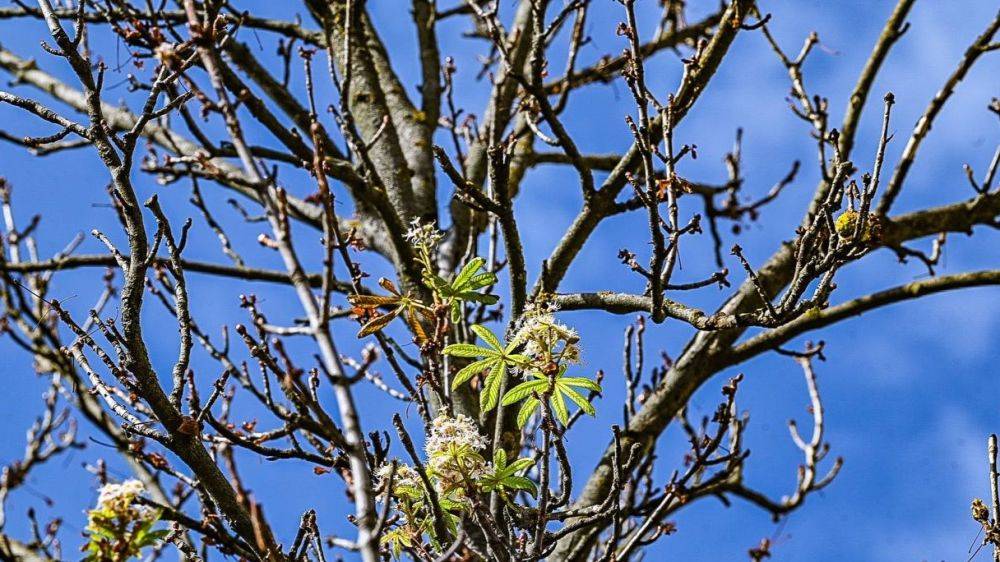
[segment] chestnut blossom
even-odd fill
[[[393,480],[393,492],[401,488],[420,488],[421,484],[419,475],[413,467],[401,463],[397,463]],[[392,470],[392,463],[385,463],[374,473],[378,487],[387,486],[390,474]]]
[[[418,218],[411,221],[409,230],[404,234],[404,238],[409,242],[415,246],[426,248],[428,249],[436,246],[445,235],[440,231],[431,223],[424,223]]]
[[[117,484],[109,483],[101,487],[95,509],[91,512],[92,514],[111,515],[127,520],[145,520],[155,515],[154,510],[148,506],[136,504],[136,500],[145,492],[144,484],[138,480],[130,479]]]
[[[526,317],[521,327],[514,336],[515,340],[524,342],[524,354],[534,358],[556,355],[565,362],[576,363],[580,361],[581,351],[579,345],[580,338],[576,330],[556,321],[554,315],[550,313],[537,313]]]
[[[433,420],[430,435],[426,442],[425,449],[428,459],[428,466],[435,479],[435,486],[445,492],[464,485],[483,476],[486,471],[486,462],[478,452],[487,447],[487,440],[480,434],[476,425],[471,418],[461,414],[455,417],[440,415]]]

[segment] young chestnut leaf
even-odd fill
[[[529,458],[519,458],[508,464],[505,451],[499,447],[494,455],[492,471],[483,477],[480,481],[484,492],[497,491],[506,499],[511,492],[524,491],[535,497],[537,493],[537,488],[534,482],[520,474],[527,470],[534,464],[534,460]]]
[[[357,337],[362,338],[382,330],[397,317],[402,317],[413,333],[420,344],[427,342],[427,335],[420,318],[427,322],[434,323],[434,316],[432,310],[422,303],[402,293],[390,279],[380,278],[378,284],[390,293],[389,295],[348,295],[348,302],[354,307],[374,316],[362,326]],[[381,312],[379,308],[394,307],[387,312]]]
[[[460,322],[463,302],[475,302],[488,305],[494,304],[499,301],[499,296],[479,293],[478,290],[496,283],[497,279],[495,274],[487,271],[478,273],[485,263],[485,258],[477,257],[469,261],[459,272],[450,283],[439,276],[425,269],[423,276],[425,285],[437,293],[451,308],[451,318],[453,322]]]
[[[529,358],[523,355],[513,353],[517,346],[517,342],[505,344],[488,329],[480,325],[473,325],[470,329],[489,347],[484,347],[471,344],[452,344],[443,349],[444,354],[459,357],[480,359],[460,369],[454,376],[451,386],[453,390],[465,383],[475,375],[484,372],[488,372],[480,394],[480,404],[483,411],[491,411],[496,405],[499,398],[499,391],[506,369],[522,367],[528,363]]]
[[[565,377],[566,366],[561,366],[558,372],[551,381],[546,375],[536,372],[532,373],[533,379],[524,382],[509,390],[505,395],[502,402],[503,406],[512,405],[522,400],[526,400],[518,412],[517,421],[519,427],[523,427],[535,409],[539,407],[540,403],[535,394],[541,397],[548,396],[548,403],[555,417],[564,425],[568,424],[569,414],[567,399],[590,416],[596,415],[596,411],[591,403],[575,389],[579,388],[601,393],[602,389],[598,383],[583,377]]]

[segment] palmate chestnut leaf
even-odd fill
[[[532,467],[536,462],[531,458],[519,458],[508,464],[506,453],[502,448],[498,448],[494,454],[492,471],[479,481],[484,491],[497,491],[506,496],[509,492],[524,491],[535,497],[537,493],[537,486],[532,480],[520,474]]]
[[[549,376],[536,372],[532,372],[533,379],[524,382],[509,390],[504,396],[502,404],[506,406],[525,400],[518,414],[517,421],[519,427],[523,427],[532,413],[540,404],[536,395],[543,397],[548,395],[549,404],[556,418],[564,425],[568,424],[569,414],[566,400],[571,401],[587,414],[593,416],[596,412],[592,404],[575,389],[584,389],[595,392],[602,392],[601,386],[596,382],[584,377],[565,377],[566,366],[561,366],[558,372],[550,382]]]
[[[461,318],[463,302],[474,302],[487,305],[494,305],[500,300],[497,295],[479,293],[478,290],[496,283],[498,279],[494,273],[487,271],[479,273],[485,263],[485,259],[481,257],[475,257],[466,264],[455,276],[453,280],[449,283],[441,277],[426,269],[424,270],[423,277],[425,285],[436,292],[451,308],[451,322],[459,322]]]
[[[501,383],[507,369],[525,366],[530,360],[527,356],[513,353],[519,342],[504,343],[488,329],[480,325],[472,325],[471,330],[490,347],[483,347],[470,344],[452,344],[443,349],[443,354],[460,357],[480,359],[460,369],[453,378],[451,388],[456,389],[477,374],[488,371],[480,396],[480,404],[483,411],[491,411],[498,402]]]

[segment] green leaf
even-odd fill
[[[597,392],[602,392],[602,387],[596,382],[584,377],[559,377],[558,383],[572,386],[585,388],[585,389]]]
[[[504,350],[504,347],[499,338],[486,328],[478,324],[471,326],[472,331],[485,342],[499,352]]]
[[[523,490],[535,497],[537,494],[537,489],[535,483],[527,477],[519,476],[511,476],[503,480],[503,484],[505,487],[517,490]]]
[[[505,349],[505,353],[510,354],[524,342],[515,335],[515,336],[507,345]],[[520,355],[519,355],[519,357],[525,357]]]
[[[472,279],[474,275],[485,263],[485,259],[481,257],[475,257],[466,264],[456,276],[451,285],[454,290],[462,290],[468,282]]]
[[[535,380],[524,382],[509,390],[505,395],[502,402],[504,406],[510,405],[531,396],[533,392],[543,392],[548,385],[548,380]]]
[[[539,400],[533,397],[531,397],[524,401],[517,415],[517,424],[519,428],[523,428],[533,412],[539,405]]]
[[[486,358],[474,362],[460,369],[455,375],[451,385],[451,389],[454,390],[477,374],[489,367],[491,363],[498,360],[495,358]]]
[[[495,357],[499,355],[497,351],[470,344],[458,343],[460,344],[452,344],[445,347],[442,352],[447,355],[470,358],[481,357]]]
[[[494,465],[496,470],[504,469],[506,466],[506,454],[505,450],[501,447],[497,447],[494,456]]]
[[[495,284],[498,280],[497,276],[492,272],[485,272],[474,276],[471,278],[463,289],[466,290],[477,290],[481,288]]]
[[[592,404],[584,397],[571,388],[569,387],[557,386],[560,392],[562,393],[572,401],[582,410],[589,415],[594,416],[596,415],[596,411]]]
[[[423,277],[426,286],[439,293],[445,292],[450,288],[446,280],[437,275],[425,271]]]
[[[557,419],[565,426],[568,422],[569,415],[567,406],[564,398],[562,392],[555,392],[550,401],[550,404]]]
[[[506,355],[508,364],[521,366],[530,363],[531,359],[525,355],[517,354],[508,354]]]
[[[504,364],[500,361],[496,361],[486,378],[483,390],[480,395],[480,407],[483,412],[491,411],[497,404],[499,397],[499,392],[501,384],[506,368]]]
[[[457,296],[460,300],[480,303],[488,305],[496,304],[499,300],[499,296],[490,294],[482,294],[472,291],[468,291],[457,294]]]
[[[534,465],[535,461],[530,458],[519,458],[506,467],[506,471],[513,475],[528,469]]]

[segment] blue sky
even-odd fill
[[[875,560],[966,560],[977,529],[967,510],[972,497],[988,495],[985,460],[985,436],[1000,429],[1000,415],[992,388],[1000,353],[1000,288],[986,288],[940,295],[874,312],[811,336],[826,340],[828,361],[816,365],[827,412],[827,439],[847,463],[836,481],[778,527],[767,514],[737,501],[731,509],[709,499],[675,517],[679,532],[654,546],[649,559],[738,560],[763,537],[776,537],[775,561]],[[731,147],[736,127],[744,128],[745,195],[762,195],[800,158],[804,168],[787,193],[739,236],[726,238],[743,246],[751,263],[760,264],[797,225],[818,176],[808,128],[787,109],[788,76],[759,33],[744,32],[699,103],[676,132],[677,143],[697,143],[700,157],[679,167],[683,176],[706,182],[725,180],[722,158]],[[893,166],[915,121],[973,39],[996,13],[995,1],[925,1],[913,8],[910,30],[895,47],[878,81],[859,131],[855,160],[861,170],[870,170],[880,125],[880,98],[888,90],[897,96],[886,163]],[[104,206],[106,174],[93,151],[75,151],[39,159],[12,145],[0,145],[0,172],[12,185],[20,222],[43,213],[39,237],[42,253],[53,254],[78,232],[100,227],[120,240],[113,214]],[[1000,57],[985,56],[958,89],[923,146],[895,212],[969,198],[962,163],[983,171],[1000,139],[996,120],[984,107],[1000,90]],[[804,68],[809,91],[829,98],[833,122],[837,123],[856,77],[894,3],[880,0],[761,2],[773,14],[772,29],[785,50],[796,52],[807,34],[815,29],[822,40]],[[720,374],[694,396],[692,413],[712,411],[724,380],[740,372],[746,374],[739,405],[750,413],[748,481],[778,497],[793,490],[799,457],[784,425],[792,417],[808,424],[808,399],[799,367],[785,357],[767,355]],[[316,477],[306,465],[246,459],[244,469],[251,489],[264,503],[277,531],[289,539],[304,508],[318,504],[325,532],[349,532],[343,491],[333,476]],[[608,372],[597,419],[585,419],[568,439],[579,474],[588,474],[607,439],[609,423],[621,422],[621,335],[631,317],[566,312],[564,321],[579,328],[586,353],[581,373]],[[64,516],[67,553],[72,553],[85,520],[82,512],[95,498],[92,478],[81,465],[113,452],[91,442],[87,449],[45,466],[10,500],[10,531],[24,530],[22,514],[31,505],[44,517]],[[574,172],[544,166],[529,174],[516,205],[532,278],[579,207],[579,186]],[[640,281],[617,262],[616,253],[623,246],[645,255],[644,218],[638,214],[615,217],[599,228],[570,271],[562,290],[641,290]],[[566,124],[586,153],[622,150],[630,138],[622,117],[634,109],[628,91],[620,84],[581,91],[567,109]],[[245,320],[234,291],[257,293],[272,321],[288,323],[299,311],[288,289],[193,276],[190,280],[195,319],[209,331]],[[9,398],[3,401],[4,423],[0,425],[0,462],[9,462],[22,453],[23,432],[37,412],[44,383],[33,373],[29,359],[0,337],[0,370]],[[841,271],[833,302],[926,276],[919,264],[900,265],[892,254],[883,251]],[[469,24],[455,19],[442,26],[442,54],[455,56],[459,65],[458,105],[479,114],[489,90],[473,80],[483,46],[457,37]],[[214,238],[189,205],[186,185],[161,186],[139,174],[135,182],[141,198],[157,192],[173,220],[196,217],[188,258],[225,262]],[[418,83],[412,24],[394,0],[368,1],[405,83]],[[1000,266],[1000,235],[979,229],[974,238],[954,237],[947,242],[941,274]],[[238,251],[258,266],[279,267],[277,257],[256,247],[257,225],[244,225],[224,203],[230,193],[205,185],[206,199],[233,235]],[[0,22],[0,40],[7,49],[37,58],[42,68],[68,79],[67,67],[36,47],[45,27],[37,21]],[[581,52],[585,63],[625,47],[613,29],[623,17],[617,2],[597,0],[588,22],[593,41]],[[83,314],[99,293],[100,270],[63,273],[52,294]],[[160,372],[168,372],[176,347],[173,330],[151,300],[146,304],[147,334],[164,327],[149,343]],[[655,361],[660,348],[675,357],[691,334],[683,325],[669,323],[647,330],[648,361]],[[674,54],[664,52],[646,66],[652,90],[667,92],[679,83],[681,66]],[[385,429],[389,413],[403,409],[372,390],[361,390],[362,417],[369,430]],[[683,250],[681,279],[696,280],[713,270],[708,244],[697,240]],[[659,477],[664,480],[684,455],[683,439],[672,426],[661,440]],[[18,135],[52,132],[6,106],[0,108],[1,127]],[[287,188],[300,195],[313,191],[304,173],[283,173]],[[713,307],[724,295],[711,288],[685,297],[698,306]],[[207,386],[219,372],[200,354],[193,367]],[[336,341],[346,351],[358,349],[353,326],[343,324]],[[704,14],[718,4],[711,0],[690,0],[693,14]],[[263,35],[261,56],[273,63],[274,40]],[[274,12],[284,3],[250,2],[263,16]],[[119,86],[108,90],[107,101],[134,100]],[[114,57],[115,44],[98,36],[95,44]],[[101,252],[98,242],[88,238],[81,252]],[[743,280],[737,263],[728,263],[734,282]],[[656,2],[640,0],[640,8],[653,16]],[[368,259],[369,271],[378,276],[385,266]],[[296,341],[292,348],[308,358],[308,346]],[[49,507],[38,497],[42,492],[57,501]],[[264,132],[250,128],[251,138],[266,139]],[[301,90],[301,72],[292,81]],[[109,85],[125,78],[111,74]],[[304,230],[299,243],[313,236]]]

